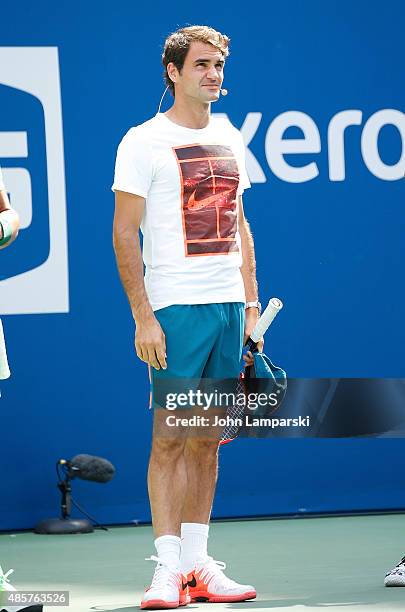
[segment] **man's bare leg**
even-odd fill
[[[191,437],[187,439],[184,450],[184,463],[187,475],[187,486],[181,518],[181,523],[193,523],[208,524],[210,518],[218,472],[218,440],[214,439],[201,439],[197,437]]]
[[[218,469],[218,449],[222,428],[212,427],[204,428],[167,426],[167,410],[155,410],[154,427],[151,453],[148,474],[148,486],[154,532],[156,539],[162,535],[180,535],[180,525],[187,522],[208,524],[214,496]],[[191,417],[199,411],[193,410],[186,415]]]
[[[217,562],[210,557],[207,550],[209,522],[217,477],[218,455],[218,435],[211,440],[202,440],[195,437],[187,440],[184,453],[187,473],[187,492],[182,515],[182,547],[180,565],[182,573],[187,576],[191,601],[199,601],[202,597],[203,601],[222,602],[230,602],[243,601],[256,598],[256,591],[252,585],[239,584],[226,576],[218,566]]]
[[[181,548],[180,531],[181,511],[184,501],[184,497],[187,485],[187,476],[184,460],[184,445],[185,441],[181,431],[169,432],[164,426],[164,420],[167,414],[160,410],[155,410],[153,439],[148,472],[148,486],[153,525],[155,536],[155,545],[157,556],[157,562],[150,587],[146,590],[141,605],[141,609],[174,608],[185,605],[189,602],[187,584],[180,572],[180,562]]]
[[[184,449],[185,439],[179,438],[158,436],[153,438],[148,473],[148,487],[154,532],[156,538],[165,535],[180,535],[181,514],[187,489],[187,475],[184,457]]]

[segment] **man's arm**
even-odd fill
[[[256,263],[253,237],[250,228],[249,224],[244,215],[242,196],[239,196],[238,202],[239,210],[239,231],[241,239],[242,254],[243,262],[241,268],[241,272],[244,284],[246,301],[258,301],[258,287],[256,277]],[[257,308],[247,308],[246,313],[244,343],[246,342],[253,330],[259,317],[259,313]],[[264,340],[259,340],[258,347],[260,351],[263,349]],[[253,360],[244,358],[248,365],[252,365]]]
[[[142,360],[148,363],[156,369],[166,368],[166,356],[165,337],[160,325],[155,316],[148,300],[144,283],[144,270],[139,237],[139,230],[145,207],[145,199],[139,196],[119,191],[115,191],[115,209],[113,229],[113,243],[120,277],[128,298],[133,316],[136,324],[135,345],[137,355]]]
[[[19,218],[17,212],[11,208],[6,191],[0,189],[0,249],[6,248],[8,246],[14,241],[18,234],[19,226]],[[6,237],[9,229],[11,232],[11,238],[1,246],[1,241]]]

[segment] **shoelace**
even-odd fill
[[[2,568],[0,565],[0,588],[7,590],[8,590],[7,587],[11,585],[8,579],[8,578],[14,571],[15,570],[11,569],[6,573],[4,573]]]
[[[178,578],[179,571],[175,568],[169,565],[158,557],[153,555],[144,559],[147,561],[153,561],[157,563],[151,585],[149,589],[155,588],[159,589],[167,585],[168,579],[177,589],[179,586],[179,576]]]
[[[221,561],[215,560],[211,557],[208,557],[206,562],[204,564],[206,567],[203,568],[200,575],[200,579],[208,586],[215,578],[219,577],[223,580],[225,579],[226,583],[228,587],[237,586],[237,583],[224,575],[222,571],[226,569],[226,563]]]

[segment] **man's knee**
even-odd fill
[[[152,443],[152,450],[151,455],[155,458],[169,461],[175,459],[183,453],[185,444],[185,440],[181,438],[169,437],[154,437]]]
[[[215,438],[202,438],[194,437],[187,440],[186,450],[195,454],[204,456],[204,457],[216,455],[218,452],[219,444],[219,440]]]

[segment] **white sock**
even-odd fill
[[[157,538],[154,542],[158,558],[174,568],[179,569],[180,563],[181,540],[178,536],[170,535],[164,535]]]
[[[181,523],[181,548],[180,567],[183,574],[186,574],[193,570],[197,561],[203,561],[208,557],[207,548],[209,529],[209,525],[197,523]]]

